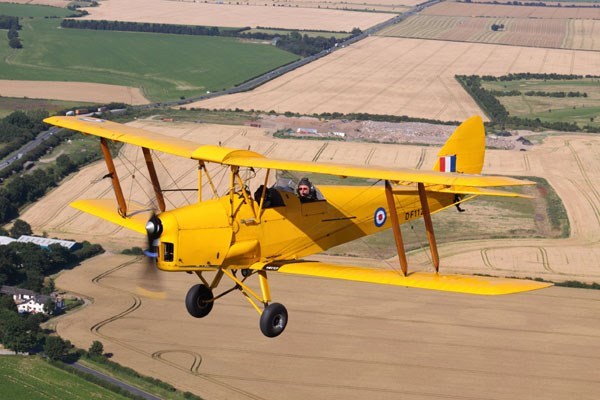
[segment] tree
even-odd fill
[[[56,289],[54,279],[50,278],[49,277],[46,281],[45,279],[44,287],[42,288],[41,293],[45,295],[49,295],[55,291]],[[47,309],[48,313],[52,311],[52,309]]]
[[[12,312],[17,313],[17,307],[12,297],[8,295],[0,294],[0,309],[7,310]]]
[[[0,222],[7,222],[18,215],[18,211],[17,209],[10,200],[10,199],[5,196],[0,194]],[[4,229],[3,236],[6,231]]]
[[[11,350],[15,351],[15,353],[29,352],[38,344],[36,334],[30,330],[26,319],[18,316],[15,318],[11,318],[5,323],[2,341],[5,347]]]
[[[103,344],[99,341],[95,340],[91,345],[88,351],[89,355],[92,356],[102,356],[104,351]]]
[[[14,37],[9,40],[9,46],[12,48],[17,49],[21,49],[23,46],[19,38],[18,37]]]
[[[76,166],[68,155],[64,154],[58,157],[56,161],[56,173],[58,178],[61,178],[72,172],[76,169]]]
[[[46,356],[52,360],[64,360],[68,355],[69,351],[72,346],[70,342],[64,340],[58,336],[48,336],[45,343],[44,348],[44,352]]]
[[[18,238],[23,235],[31,235],[32,231],[30,226],[27,222],[20,219],[17,219],[14,223],[10,230],[11,237],[16,238]]]

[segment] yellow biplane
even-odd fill
[[[271,301],[268,279],[269,272],[304,275],[484,295],[515,293],[550,286],[544,283],[513,279],[439,274],[439,261],[431,214],[467,201],[481,195],[519,197],[516,193],[499,190],[495,187],[526,185],[533,183],[508,177],[481,175],[485,151],[485,133],[481,117],[471,117],[458,127],[439,152],[434,171],[429,171],[271,159],[255,152],[212,145],[203,145],[96,118],[56,116],[45,119],[47,123],[98,137],[117,200],[105,199],[77,200],[71,206],[147,236],[149,243],[147,254],[156,260],[156,266],[163,271],[183,271],[197,274],[202,283],[194,285],[187,294],[185,302],[188,312],[194,317],[201,318],[209,314],[216,300],[238,289],[260,314],[260,330],[268,337],[278,336],[286,327],[288,316],[285,306]],[[302,260],[308,255],[390,228],[393,232],[401,270],[368,268]],[[141,205],[133,206],[125,199],[107,141],[117,141],[141,147],[156,199],[157,211],[151,213]],[[152,151],[162,152],[198,161],[198,203],[167,210],[152,156]],[[424,220],[435,272],[409,272],[399,224],[419,218]],[[289,171],[371,179],[384,184],[365,186],[313,186],[314,201],[302,202],[291,179],[276,179],[274,171]],[[226,193],[218,195],[207,167],[207,163],[217,163],[228,169],[229,181]],[[250,192],[241,170],[264,171],[264,180],[254,193]],[[216,295],[212,294],[224,276],[233,281],[234,287]],[[202,187],[205,182],[213,188],[214,198],[202,200]],[[260,292],[253,290],[245,280],[258,275]],[[214,272],[210,280],[202,274]]]

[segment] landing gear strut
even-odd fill
[[[241,269],[243,278],[239,279],[235,274],[236,270],[223,268],[219,268],[211,284],[202,275],[203,270],[195,272],[202,281],[202,284],[195,284],[188,292],[186,299],[186,307],[190,315],[197,318],[202,318],[209,314],[212,309],[214,302],[232,291],[240,291],[248,301],[260,315],[260,328],[262,333],[269,338],[277,337],[282,333],[286,327],[288,320],[288,314],[286,308],[280,303],[270,303],[271,299],[267,276],[267,272],[261,270],[256,272],[250,269]],[[216,296],[213,295],[212,289],[217,287],[220,281],[223,276],[227,276],[236,284],[231,288]],[[260,286],[260,295],[245,284],[245,280],[249,277],[254,274],[258,275]]]

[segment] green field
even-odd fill
[[[53,17],[65,17],[74,14],[73,11],[62,8],[46,6],[30,5],[25,5],[10,3],[0,3],[0,15],[28,18],[30,17],[34,18]]]
[[[165,101],[198,95],[231,87],[294,60],[299,57],[270,45],[238,40],[234,38],[85,30],[59,28],[60,18],[35,18],[20,20],[23,27],[19,34],[25,48],[19,50],[11,49],[7,46],[0,46],[0,76],[5,79],[91,82],[140,87],[151,101]]]
[[[349,37],[351,33],[339,32],[334,32],[312,31],[297,31],[302,35],[306,35],[310,37],[317,37],[321,36],[327,38],[333,37],[337,39],[343,39]],[[294,31],[293,30],[277,29],[255,28],[243,32],[246,33],[264,33],[272,35],[287,35]]]
[[[530,91],[559,92],[579,92],[586,93],[588,97],[570,97],[560,98],[540,96],[501,96],[497,98],[512,116],[534,119],[538,118],[543,121],[552,122],[569,122],[576,123],[580,126],[589,125],[596,127],[600,126],[600,78],[585,78],[576,80],[525,80],[503,81],[482,81],[482,86],[488,90],[506,91],[517,90],[523,93]]]
[[[25,399],[29,400],[64,399],[127,399],[124,397],[53,366],[36,356],[0,356],[0,398],[5,399]]]

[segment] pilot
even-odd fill
[[[317,200],[316,191],[313,185],[308,178],[304,177],[298,182],[297,192],[301,202],[311,202]]]

